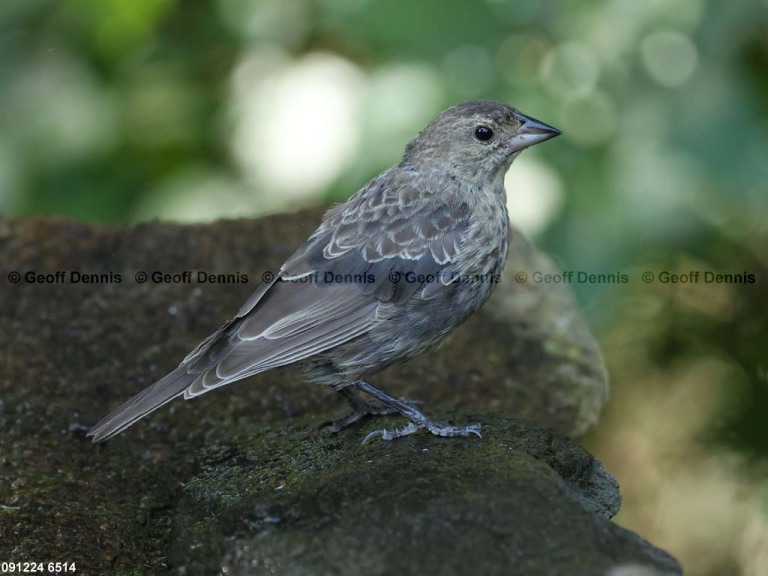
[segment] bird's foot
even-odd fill
[[[457,426],[439,424],[430,420],[426,420],[419,424],[411,422],[402,427],[390,429],[383,429],[374,431],[366,435],[362,442],[364,444],[377,437],[387,441],[392,440],[412,434],[420,429],[425,428],[434,435],[440,437],[467,437],[473,434],[482,438],[480,433],[481,427],[480,423],[461,427]]]
[[[385,392],[374,387],[364,380],[360,380],[353,386],[358,390],[369,395],[379,402],[389,407],[410,421],[407,425],[399,428],[377,430],[370,433],[364,438],[362,443],[365,444],[377,436],[383,440],[391,440],[412,434],[420,429],[425,428],[434,435],[440,437],[467,437],[471,435],[475,435],[482,438],[480,433],[481,427],[480,423],[461,427],[441,424],[433,421],[413,406],[413,403],[404,402],[393,397]],[[343,391],[347,397],[352,393]],[[355,397],[357,401],[362,402],[359,398]]]

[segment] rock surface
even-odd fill
[[[422,434],[391,444],[360,445],[358,433],[349,430],[336,437],[315,433],[320,420],[308,418],[255,431],[251,426],[205,452],[198,473],[185,485],[176,512],[169,562],[181,573],[206,574],[221,568],[227,574],[355,575],[360,574],[515,574],[520,576],[605,574],[617,565],[616,558],[657,569],[660,574],[679,573],[673,559],[608,520],[620,507],[617,483],[592,456],[566,438],[528,422],[506,418],[493,413],[470,413],[466,416],[485,425],[484,439],[440,440]],[[379,422],[365,426],[373,430]]]
[[[399,421],[369,422],[334,437],[316,433],[318,424],[345,412],[335,393],[299,382],[288,369],[270,372],[189,402],[177,401],[105,445],[95,447],[85,437],[85,430],[109,410],[174,367],[193,346],[235,312],[266,271],[273,270],[318,225],[320,210],[249,221],[230,221],[188,227],[154,223],[128,228],[89,225],[65,220],[0,221],[0,431],[0,559],[12,561],[77,562],[79,573],[162,574],[167,572],[208,574],[229,564],[231,573],[291,573],[344,573],[357,565],[372,573],[401,573],[410,566],[427,572],[440,565],[444,574],[464,572],[468,564],[484,573],[527,573],[544,560],[551,574],[604,574],[603,568],[631,563],[679,574],[673,559],[604,519],[617,511],[619,496],[612,479],[599,464],[570,441],[540,427],[546,426],[577,437],[595,422],[608,390],[598,348],[563,286],[531,282],[533,271],[554,271],[551,264],[520,237],[515,238],[504,279],[487,307],[464,325],[440,351],[382,373],[375,382],[398,396],[423,399],[427,414],[458,421],[482,420],[485,440],[443,440],[425,436],[363,446],[358,443],[366,430]],[[191,281],[154,283],[151,273],[178,274],[192,270]],[[198,283],[197,272],[234,275],[234,283]],[[530,418],[538,424],[523,424],[511,416]],[[103,282],[83,283],[83,275]]]

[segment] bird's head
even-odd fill
[[[524,114],[503,103],[487,100],[466,102],[447,109],[434,120],[407,146],[404,161],[415,165],[446,169],[458,178],[480,184],[501,180],[512,162],[522,150],[562,134],[559,130]]]

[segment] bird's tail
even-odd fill
[[[87,435],[92,438],[95,443],[103,441],[121,432],[148,414],[161,407],[175,398],[183,394],[185,389],[198,377],[200,373],[190,373],[188,365],[183,364],[117,408],[91,428]]]

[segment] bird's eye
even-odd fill
[[[475,128],[474,135],[476,139],[482,142],[486,142],[493,138],[494,134],[493,130],[489,127],[485,125],[480,125]]]

